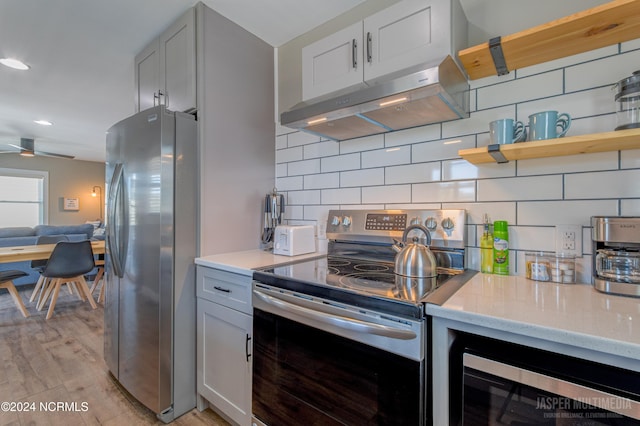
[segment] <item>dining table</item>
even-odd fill
[[[34,244],[35,245],[16,246],[0,247],[0,263],[6,263],[22,261],[39,260],[44,260],[49,258],[56,244],[42,244],[38,245]],[[105,254],[105,240],[96,240],[91,242],[92,249],[94,254]]]

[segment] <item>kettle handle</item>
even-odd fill
[[[402,242],[406,244],[407,240],[408,233],[412,230],[417,229],[422,231],[426,236],[426,238],[427,246],[431,245],[431,236],[429,230],[425,227],[421,225],[417,224],[413,224],[413,225],[408,226],[403,233]]]

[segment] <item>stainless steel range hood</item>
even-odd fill
[[[331,96],[297,104],[290,110],[281,114],[281,125],[299,129],[339,141],[418,126],[469,117],[469,86],[466,76],[450,55],[443,60],[426,69],[345,94]]]

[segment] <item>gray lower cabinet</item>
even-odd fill
[[[209,406],[239,425],[251,425],[252,322],[250,293],[252,277],[205,267],[197,266],[197,378],[198,408],[202,410]]]

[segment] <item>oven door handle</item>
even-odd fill
[[[253,293],[264,302],[283,311],[291,313],[313,320],[350,331],[362,333],[378,335],[390,338],[405,340],[410,340],[418,337],[414,331],[387,326],[368,322],[342,316],[317,311],[291,303],[263,293],[254,289]]]

